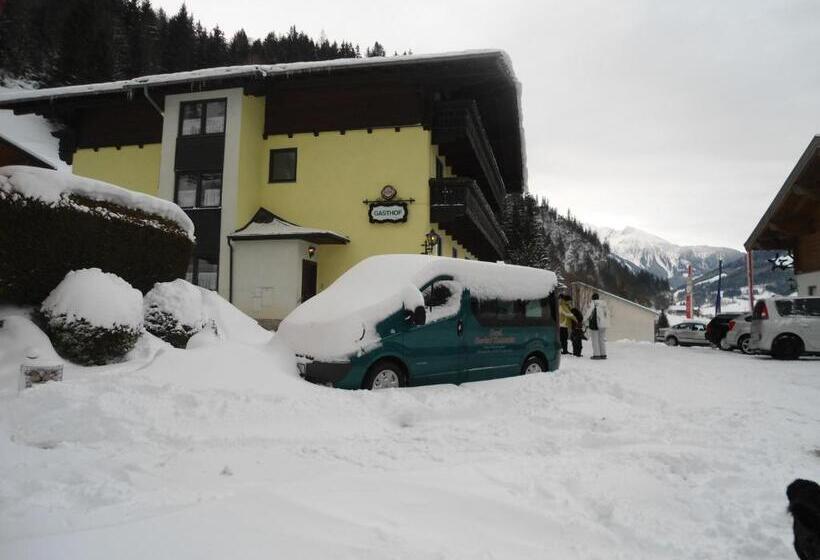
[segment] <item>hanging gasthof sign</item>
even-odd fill
[[[369,200],[365,199],[363,202],[368,205],[368,214],[370,223],[403,223],[407,221],[408,215],[408,209],[407,204],[416,201],[412,198],[406,199],[397,198],[398,190],[393,186],[388,184],[382,187],[380,194],[380,200]]]
[[[369,205],[369,210],[368,214],[370,223],[402,223],[407,221],[408,213],[407,203],[403,202],[393,202],[389,203],[381,202],[371,202]]]

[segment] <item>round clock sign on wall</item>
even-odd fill
[[[382,199],[388,201],[394,199],[397,194],[397,190],[394,186],[390,185],[385,185],[382,189],[380,194]]]

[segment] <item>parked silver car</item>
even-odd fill
[[[820,296],[812,297],[781,297],[761,299],[755,305],[751,327],[751,349],[756,352],[770,355],[777,359],[795,359],[803,355],[820,355]]]
[[[745,314],[729,321],[727,333],[721,342],[721,349],[728,350],[739,349],[743,354],[753,354],[750,343],[752,314]]]
[[[686,321],[660,331],[665,343],[670,346],[681,346],[702,345],[707,346],[711,344],[706,338],[706,325],[700,322]]]

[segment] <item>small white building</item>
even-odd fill
[[[572,305],[579,308],[582,312],[589,303],[594,292],[599,294],[601,300],[605,301],[610,313],[610,325],[607,332],[607,338],[612,341],[626,339],[651,342],[655,340],[655,324],[659,315],[657,311],[603,290],[582,282],[573,282],[570,286],[570,294],[573,299]]]
[[[248,224],[228,236],[231,251],[229,268],[231,292],[231,301],[241,309],[248,310],[265,328],[276,328],[280,320],[299,304],[315,295],[317,270],[316,255],[318,245],[332,244],[337,245],[346,244],[350,241],[346,236],[327,230],[304,227],[288,222],[261,207]],[[275,239],[278,243],[269,243]]]

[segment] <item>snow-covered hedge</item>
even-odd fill
[[[177,279],[172,282],[157,283],[146,295],[143,302],[145,327],[147,331],[178,348],[185,348],[190,338],[201,331],[205,327],[207,322],[204,315],[202,293],[199,288],[181,279]]]
[[[156,282],[169,281],[184,276],[193,246],[193,225],[183,211],[173,203],[102,182],[54,171],[22,166],[0,167],[0,264],[0,298],[19,304],[36,304],[42,301],[70,270],[97,267],[118,275],[144,293],[151,289]]]
[[[93,268],[69,272],[44,301],[40,309],[46,331],[58,353],[65,358],[82,365],[102,365],[120,359],[133,348],[143,328],[142,294],[118,276]]]

